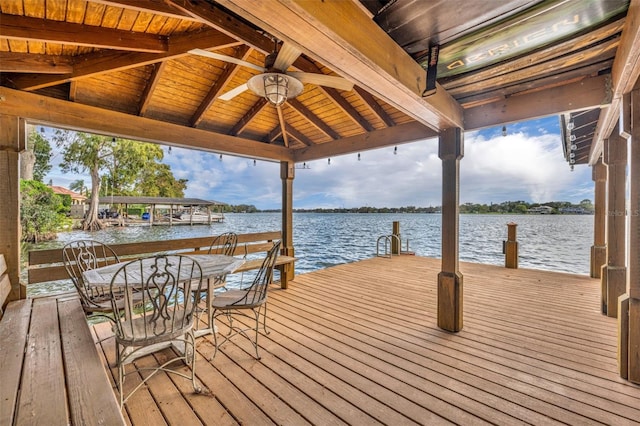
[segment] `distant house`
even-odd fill
[[[80,194],[60,186],[50,185],[50,187],[55,194],[63,195],[67,195],[71,197],[72,205],[76,205],[83,204],[87,198],[86,196]]]
[[[549,214],[553,213],[554,210],[555,209],[549,206],[536,206],[538,207],[534,207],[527,210],[528,213],[539,214]]]

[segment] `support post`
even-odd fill
[[[517,224],[512,222],[507,224],[508,228],[508,237],[506,242],[505,240],[505,267],[507,268],[518,269],[518,243],[516,239]]]
[[[607,260],[606,245],[606,195],[607,167],[603,162],[601,157],[597,163],[593,166],[592,173],[592,179],[594,182],[594,202],[595,206],[594,217],[594,242],[591,248],[590,271],[591,278],[601,278],[601,273],[603,265],[605,265]]]
[[[21,240],[20,209],[20,193],[19,158],[20,152],[24,151],[26,138],[25,123],[18,116],[0,115],[0,201],[0,253],[4,255],[7,265],[7,271],[12,287],[8,297],[9,301],[26,297],[26,288],[20,285],[20,244]]]
[[[281,254],[284,255],[294,257],[295,253],[293,242],[293,181],[295,177],[295,163],[291,161],[281,161],[282,199],[282,237]],[[288,285],[288,281],[294,279],[295,275],[294,264],[280,266],[281,283],[281,287],[286,289]]]
[[[441,271],[438,275],[438,309],[437,314],[439,327],[445,330],[455,332],[460,331],[463,326],[463,277],[459,270],[459,163],[463,155],[464,142],[462,128],[450,128],[442,131],[439,136],[439,156],[442,161],[442,228],[442,264]]]
[[[617,317],[618,305],[618,297],[624,293],[626,288],[626,249],[625,245],[626,229],[626,202],[625,198],[626,184],[627,140],[620,135],[620,128],[619,123],[614,129],[608,140],[608,154],[605,159],[608,165],[608,201],[607,224],[607,263],[603,270],[602,283],[603,297],[606,307],[606,314],[610,317]]]
[[[393,238],[392,237],[391,244],[391,254],[394,255],[398,255],[401,253],[400,234],[400,222],[398,221],[394,221],[392,225],[392,234],[397,236],[398,238],[399,239]]]
[[[618,343],[618,358],[620,375],[632,382],[640,384],[640,80],[636,85],[630,96],[625,96],[622,107],[630,118],[629,128],[625,129],[630,134],[629,155],[629,194],[630,192],[628,223],[628,269],[626,285],[626,293],[619,298]]]

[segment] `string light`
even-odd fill
[[[221,153],[219,156],[219,161],[222,161],[223,157],[223,156]]]
[[[395,147],[394,148],[393,154],[396,155],[397,155],[398,150],[397,146]]]
[[[168,148],[168,154],[171,154],[172,150],[172,148],[170,145]]]
[[[574,126],[574,122],[573,121],[569,121],[567,124],[567,128],[569,131],[573,130]]]
[[[329,157],[328,159],[328,165],[332,164],[331,163],[331,159]]]
[[[256,161],[254,158],[253,162],[254,168],[256,165]]]
[[[358,161],[362,160],[361,159],[361,155],[359,152],[357,156]]]
[[[505,137],[507,136],[507,130],[506,126],[503,126],[502,129],[502,136]]]

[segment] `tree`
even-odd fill
[[[165,197],[180,198],[184,197],[184,192],[187,186],[187,179],[176,179],[172,173],[169,165],[162,163],[154,163],[156,164],[150,165],[140,172],[135,189],[137,195],[141,195],[157,197]]]
[[[30,180],[20,180],[21,199],[20,218],[22,230],[22,238],[24,241],[35,242],[55,238],[56,232],[69,223],[65,213],[67,209],[62,198],[54,193],[51,188],[41,182]]]
[[[95,230],[102,229],[103,225],[98,218],[99,195],[100,181],[101,183],[100,172],[108,166],[108,161],[113,152],[113,140],[109,137],[62,130],[56,131],[56,143],[63,148],[62,152],[63,160],[60,166],[61,170],[65,172],[78,173],[84,173],[89,172],[91,179],[91,193],[89,210],[83,222],[83,230]]]
[[[70,183],[69,188],[69,189],[77,192],[78,193],[82,195],[86,195],[87,193],[88,188],[86,186],[84,179],[79,179]]]
[[[42,182],[47,173],[51,170],[52,166],[50,162],[51,156],[51,147],[49,141],[39,132],[33,131],[29,134],[28,145],[32,148],[35,155],[35,163],[33,173],[33,179],[37,181]]]

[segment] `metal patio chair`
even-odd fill
[[[199,306],[200,302],[204,299],[208,305],[211,301],[208,296],[210,286],[212,290],[221,288],[226,290],[226,275],[221,275],[205,281],[202,286],[201,290],[197,291],[192,288],[192,293],[197,305],[196,329],[198,330],[201,314],[209,311],[205,308],[200,308]],[[230,256],[234,255],[237,245],[237,234],[232,232],[228,232],[219,235],[214,238],[208,250],[207,254],[217,254]]]
[[[105,244],[94,240],[75,240],[63,246],[63,261],[65,268],[75,287],[80,297],[81,305],[88,316],[102,316],[113,322],[124,306],[123,294],[114,295],[117,299],[116,305],[112,304],[108,287],[97,287],[87,285],[83,279],[83,272],[109,265],[119,263],[119,258],[112,248]]]
[[[268,252],[259,270],[250,286],[243,289],[231,289],[215,297],[212,302],[212,310],[210,324],[215,324],[215,319],[222,317],[227,319],[228,332],[218,344],[218,333],[214,333],[214,342],[215,348],[212,360],[215,356],[220,346],[236,334],[240,334],[246,337],[254,346],[256,353],[256,359],[260,359],[258,344],[260,317],[261,313],[263,317],[263,327],[265,334],[269,334],[266,325],[268,286],[272,283],[273,271],[278,254],[281,242],[277,241]],[[248,326],[242,321],[233,318],[234,315],[251,319],[255,322],[255,326]],[[253,342],[247,331],[255,330],[255,339]]]
[[[195,304],[189,293],[195,284],[197,291],[202,284],[202,270],[198,262],[188,256],[176,255],[159,255],[132,261],[122,266],[113,276],[110,287],[111,294],[125,293],[125,311],[123,316],[116,316],[114,330],[116,345],[116,361],[118,369],[118,385],[121,406],[157,372],[162,371],[178,375],[191,380],[196,394],[202,391],[195,377],[195,337],[193,332]],[[135,358],[163,349],[170,346],[175,347],[177,355],[169,360],[153,367],[136,367],[134,371],[125,372],[126,364],[132,363]],[[124,383],[126,375],[140,370],[152,370],[138,385],[125,396]],[[172,363],[180,360],[190,366],[190,375],[167,367]],[[139,294],[145,309],[140,311],[134,308],[131,298],[135,293]]]

